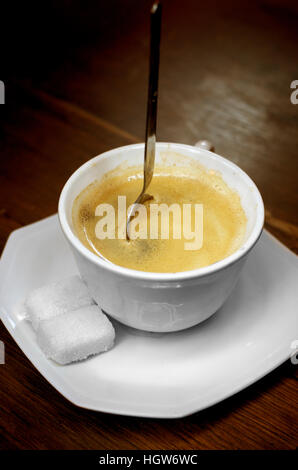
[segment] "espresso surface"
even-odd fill
[[[142,214],[133,222],[136,233],[141,230],[146,239],[140,239],[127,240],[124,236],[125,231],[126,215],[118,215],[118,196],[126,196],[126,207],[133,203],[140,192],[142,187],[142,170],[136,167],[110,172],[100,181],[96,181],[87,187],[76,199],[73,206],[73,221],[75,232],[84,245],[95,253],[101,254],[109,260],[118,265],[138,270],[152,272],[167,272],[171,273],[190,270],[206,266],[216,262],[228,256],[239,248],[243,240],[246,227],[246,219],[238,194],[230,189],[219,174],[202,168],[193,170],[180,168],[157,168],[148,192],[153,195],[155,199],[146,203],[147,232],[145,236]],[[163,240],[160,226],[162,218],[159,214],[158,239],[150,239],[150,213],[152,204],[162,203],[169,205],[178,204],[183,215],[183,204],[191,204],[191,225],[190,229],[195,230],[195,204],[202,204],[203,214],[203,239],[201,249],[185,249],[185,244],[193,240],[185,239],[183,231],[183,219],[180,239],[175,239],[173,229],[177,222],[170,211],[169,220],[169,238]],[[97,205],[106,203],[111,204],[115,210],[115,239],[99,239],[96,233],[96,225],[102,217],[95,215]]]

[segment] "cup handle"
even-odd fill
[[[215,147],[213,145],[210,141],[203,139],[205,140],[200,140],[195,143],[195,146],[209,151],[213,152],[215,151]]]

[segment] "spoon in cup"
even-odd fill
[[[146,191],[150,184],[153,176],[155,159],[156,130],[157,112],[158,86],[159,64],[160,47],[161,25],[161,17],[162,7],[159,1],[156,1],[151,8],[150,23],[150,60],[149,81],[147,107],[146,132],[144,159],[144,175],[142,191],[136,200],[130,207],[127,220],[126,229],[126,239],[130,241],[129,230],[130,223],[134,216],[137,210],[138,204],[142,204],[147,201],[153,199],[153,196],[146,193]]]

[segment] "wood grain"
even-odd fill
[[[148,1],[126,0],[112,2],[84,2],[54,1],[40,7],[20,6],[19,17],[15,17],[12,4],[6,2],[5,23],[0,32],[0,40],[8,44],[1,58],[6,89],[6,104],[0,108],[0,252],[10,231],[56,212],[59,193],[68,176],[80,165],[91,157],[111,148],[143,140],[144,133],[148,62]],[[158,140],[191,143],[205,137],[213,142],[217,151],[241,166],[257,182],[266,203],[266,227],[292,250],[298,253],[297,131],[298,127],[298,107],[290,103],[290,82],[298,78],[297,59],[298,21],[297,10],[291,1],[208,1],[203,4],[194,0],[165,1],[161,59]],[[46,382],[26,358],[1,324],[0,338],[6,345],[6,364],[0,367],[0,449],[294,449],[298,444],[297,371],[293,365],[286,363],[257,383],[233,397],[207,410],[179,420],[140,419],[97,413],[77,408],[68,402]]]

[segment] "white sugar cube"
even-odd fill
[[[58,363],[62,365],[81,360],[93,355],[106,351],[112,347],[114,343],[115,333],[113,326],[105,314],[104,315],[98,306],[93,305],[52,318],[41,322],[37,331],[37,341],[44,354]]]
[[[85,284],[78,275],[75,275],[70,277],[34,290],[28,296],[25,303],[26,311],[27,309],[28,318],[32,323],[33,329],[36,331],[41,321],[55,317],[68,312],[72,310],[76,310],[82,307],[94,304],[94,302],[91,298]]]

